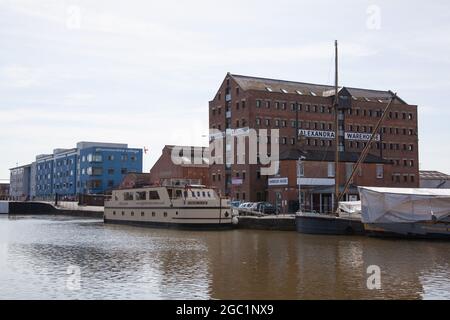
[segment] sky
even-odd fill
[[[347,1],[305,1],[227,0],[154,1],[144,0],[0,0],[0,179],[9,179],[9,168],[32,162],[37,154],[51,153],[54,148],[73,148],[78,141],[95,141],[128,143],[130,147],[149,148],[144,157],[144,171],[148,172],[165,144],[207,145],[208,123],[208,101],[212,99],[227,72],[238,74],[324,84],[333,84],[333,69],[334,39],[339,40],[340,56],[340,85],[393,91],[410,104],[418,105],[420,170],[438,170],[450,174],[450,149],[446,144],[450,134],[448,97],[450,78],[450,1]]]

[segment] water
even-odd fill
[[[386,240],[357,237],[310,236],[291,232],[240,230],[202,232],[141,228],[112,225],[105,225],[99,220],[43,216],[10,218],[2,216],[0,220],[0,299],[367,299],[450,299],[450,242]],[[372,265],[379,266],[381,271],[381,290],[367,290],[367,268]]]

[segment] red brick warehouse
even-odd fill
[[[222,131],[244,128],[261,129],[279,129],[280,135],[279,142],[281,155],[293,149],[313,153],[320,151],[326,153],[335,152],[334,139],[330,139],[330,134],[335,132],[335,118],[333,105],[334,97],[334,86],[235,75],[228,73],[213,98],[209,103],[209,118],[210,128]],[[396,187],[419,187],[417,106],[408,104],[398,96],[393,102],[388,115],[378,133],[377,140],[372,145],[370,151],[372,163],[385,164],[382,182],[369,177],[376,177],[375,173],[368,173],[365,181],[360,175],[357,180],[369,184]],[[345,131],[345,139],[342,143],[342,159],[352,159],[363,150],[381,116],[382,111],[393,96],[393,92],[358,88],[342,87],[339,91],[339,99],[348,103],[339,129]],[[249,201],[260,201],[269,199],[268,176],[261,176],[261,164],[237,164],[236,157],[233,165],[215,164],[210,167],[211,183],[224,194],[228,194],[234,199]],[[224,146],[223,154],[225,160],[227,147]],[[246,152],[248,161],[248,142]],[[331,161],[332,157],[323,160]],[[341,184],[345,182],[345,175]],[[366,175],[363,169],[362,176]]]

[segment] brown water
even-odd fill
[[[49,217],[0,218],[0,299],[9,299],[240,299],[431,299],[450,299],[450,242],[384,240],[358,237],[312,236],[289,232],[240,230],[209,232],[199,232],[141,228],[111,225],[105,225],[100,221]],[[381,268],[381,290],[367,290],[367,268],[372,264]]]

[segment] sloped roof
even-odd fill
[[[287,91],[287,93],[296,94],[311,95],[311,91],[317,96],[330,96],[330,91],[334,96],[334,86],[308,83],[273,79],[248,76],[243,75],[229,74],[244,91],[251,90],[263,91],[267,92],[269,87],[272,92],[282,92],[282,89]],[[393,96],[393,92],[389,90],[387,91],[357,88],[345,87],[352,96],[357,99],[368,99],[372,101],[376,101],[380,100],[384,102],[389,100]],[[398,97],[399,101],[406,104],[403,100]]]
[[[327,151],[313,150],[306,151],[298,149],[291,149],[284,152],[280,153],[280,160],[297,160],[301,157],[305,157],[304,161],[316,161],[335,162],[335,153],[331,151]],[[352,152],[340,152],[339,157],[341,162],[345,162],[356,163],[360,157],[360,153]],[[388,164],[392,162],[381,158],[372,154],[368,154],[365,159],[364,163]]]
[[[425,180],[450,180],[450,175],[437,171],[433,171],[423,170],[425,171],[420,171],[420,179]]]

